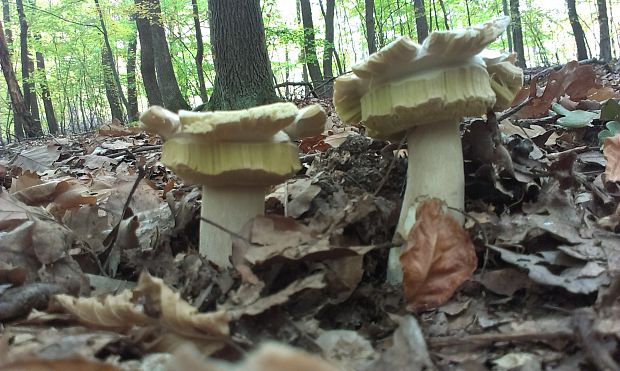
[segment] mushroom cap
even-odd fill
[[[370,135],[382,138],[390,138],[414,126],[459,119],[465,116],[482,114],[495,104],[496,99],[483,58],[479,54],[493,41],[502,34],[509,23],[509,17],[501,17],[483,24],[459,30],[434,32],[420,45],[405,37],[399,38],[371,56],[368,60],[353,67],[353,73],[337,78],[334,87],[334,103],[338,114],[346,122],[364,121]]]
[[[290,142],[290,137],[282,130],[294,124],[309,125],[304,120],[309,121],[312,130],[322,130],[325,120],[324,112],[311,107],[301,110],[291,103],[277,103],[243,110],[233,111],[199,112],[180,111],[179,115],[181,128],[163,144],[162,162],[187,181],[210,186],[266,186],[281,183],[300,169],[297,146]]]

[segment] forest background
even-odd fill
[[[126,124],[136,123],[138,113],[153,104],[162,104],[171,109],[208,108],[215,80],[208,0],[2,0],[2,31],[0,45],[0,58],[5,79],[0,82],[0,140],[4,143],[27,137],[36,137],[45,133],[64,134],[89,131],[114,119]],[[329,99],[334,77],[346,73],[354,65],[402,34],[421,42],[430,31],[456,28],[479,23],[500,15],[511,16],[509,31],[492,46],[501,51],[517,51],[522,67],[545,66],[577,59],[598,58],[609,62],[620,50],[620,1],[592,0],[588,1],[558,0],[540,2],[528,0],[265,0],[260,3],[266,42],[277,96],[288,100],[314,96]],[[10,92],[11,71],[14,79],[13,90],[18,89],[23,96],[25,112],[17,112]],[[33,119],[25,122],[20,118],[24,113]]]

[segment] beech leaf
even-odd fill
[[[406,250],[400,255],[400,261],[403,267],[404,276],[403,283],[405,294],[409,309],[416,311],[422,309],[438,307],[448,301],[461,284],[471,278],[477,264],[474,246],[468,234],[455,219],[443,212],[443,201],[436,199],[430,199],[420,204],[416,213],[416,223],[408,234]]]

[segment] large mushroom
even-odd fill
[[[363,122],[369,135],[382,139],[397,139],[406,134],[409,157],[406,189],[394,241],[404,240],[415,221],[417,203],[424,197],[435,197],[443,200],[452,208],[451,215],[462,222],[464,205],[464,177],[461,141],[458,125],[462,117],[482,115],[494,106],[499,94],[501,103],[510,102],[521,84],[522,76],[507,57],[487,58],[493,66],[492,77],[481,52],[503,33],[509,23],[509,18],[502,17],[481,25],[458,30],[434,32],[420,45],[405,37],[399,38],[371,56],[368,60],[353,67],[353,73],[336,79],[334,89],[334,103],[338,114],[346,122]],[[401,249],[396,248],[391,251],[388,266],[388,282],[397,283],[403,279],[399,259]]]
[[[290,135],[315,135],[322,132],[326,117],[321,107],[309,106],[300,110],[293,103],[277,103],[238,111],[195,112],[181,111],[178,116],[159,107],[152,107],[141,115],[142,126],[148,131],[160,134],[165,140],[162,151],[162,162],[187,182],[203,185],[203,201],[201,217],[211,222],[200,221],[200,253],[219,267],[229,267],[232,247],[231,232],[236,233],[251,219],[264,213],[264,198],[269,187],[283,182],[300,169],[297,146],[290,142]]]

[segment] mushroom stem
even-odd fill
[[[267,191],[266,187],[234,186],[219,187],[203,186],[203,201],[201,211],[201,217],[218,224],[232,232],[238,233],[246,223],[256,216],[264,214],[264,198]],[[201,220],[200,227],[200,254],[218,266],[224,268],[231,266],[230,259],[232,251],[232,237],[229,232]]]
[[[408,164],[406,190],[395,235],[395,240],[405,241],[411,228],[415,223],[415,216],[418,203],[426,198],[434,197],[444,200],[449,207],[459,210],[464,210],[464,181],[463,158],[458,122],[453,124],[445,123],[429,124],[415,127],[407,132],[408,154]],[[402,282],[402,269],[399,258],[403,250],[403,246],[393,248],[390,252],[388,263],[387,281],[393,284],[398,284]],[[452,209],[448,212],[461,223],[465,222],[463,214]]]

